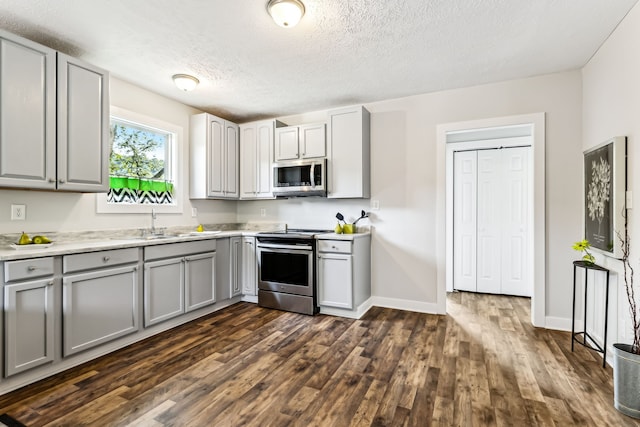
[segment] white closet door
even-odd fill
[[[502,268],[501,250],[502,242],[502,224],[504,192],[503,187],[503,152],[507,150],[492,149],[478,151],[477,194],[477,292],[501,294]]]
[[[477,235],[476,229],[477,225],[476,219],[477,205],[477,152],[473,151],[454,153],[454,290],[476,291],[476,257]]]
[[[531,296],[532,292],[528,271],[529,243],[530,232],[529,227],[529,202],[530,198],[529,175],[529,155],[530,147],[522,147],[503,150],[504,188],[502,192],[504,197],[502,225],[502,293],[511,295],[524,296]]]
[[[531,296],[532,292],[528,269],[529,262],[530,216],[529,147],[458,152],[454,152],[454,289],[466,291],[523,296]]]

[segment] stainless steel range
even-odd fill
[[[329,231],[323,230],[290,229],[282,231],[258,233],[257,238],[258,266],[258,306],[278,309],[312,315],[318,313],[316,290],[316,244],[315,235]]]

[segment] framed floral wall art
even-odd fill
[[[584,152],[585,211],[585,238],[596,251],[615,258],[621,258],[622,254],[617,232],[624,233],[626,210],[625,198],[626,194],[626,137],[616,137]]]

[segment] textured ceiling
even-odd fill
[[[276,26],[267,13],[265,0],[0,0],[0,27],[110,70],[114,76],[200,109],[240,122],[318,110],[336,106],[374,101],[581,68],[638,0],[305,0],[306,14],[296,28],[286,29]],[[177,90],[170,79],[176,72],[196,75],[202,81],[195,91],[186,93]]]

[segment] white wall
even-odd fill
[[[547,269],[546,310],[550,325],[570,325],[572,264],[574,257],[570,244],[581,237],[581,181],[580,167],[582,146],[581,131],[581,76],[579,71],[569,72],[378,102],[365,105],[371,113],[372,200],[380,200],[380,211],[374,211],[370,222],[375,228],[372,245],[372,267],[373,293],[383,304],[394,305],[394,299],[403,300],[400,305],[433,311],[437,300],[436,267],[436,173],[437,161],[436,128],[438,124],[540,112],[546,112],[547,228]],[[354,217],[362,209],[369,210],[369,200],[294,199],[282,201],[239,202],[238,215],[240,221],[266,219],[259,216],[260,208],[266,208],[268,219],[282,219],[294,225],[334,228],[336,211]],[[322,111],[281,119],[289,124],[318,121],[324,118]]]
[[[583,150],[599,144],[614,136],[628,136],[628,190],[640,189],[640,175],[635,170],[640,163],[640,151],[635,148],[635,144],[640,142],[640,55],[640,5],[636,5],[582,71],[583,83]],[[617,274],[613,278],[611,294],[610,338],[609,343],[620,342],[631,344],[632,340],[628,308],[622,278]],[[629,210],[632,266],[639,272],[638,266],[640,243],[640,193],[635,192],[635,209]],[[601,256],[597,256],[597,262],[618,273],[622,272],[620,262]],[[595,279],[597,283],[603,281],[601,277]],[[576,191],[582,191],[582,187],[576,187]]]
[[[150,227],[150,219],[148,215],[137,214],[125,215],[96,213],[95,194],[83,194],[37,191],[7,190],[0,189],[0,234],[19,232],[24,230],[29,233],[59,231],[77,231],[101,229],[134,228]],[[184,140],[180,149],[180,161],[184,174],[181,178],[184,183],[183,214],[159,214],[157,223],[159,227],[205,223],[236,222],[236,203],[225,201],[190,201],[188,197],[188,156],[189,116],[200,111],[111,77],[111,105],[119,107],[181,126],[184,130]],[[10,221],[10,204],[27,204],[27,219],[23,221]],[[198,208],[198,218],[191,218],[191,206]]]

